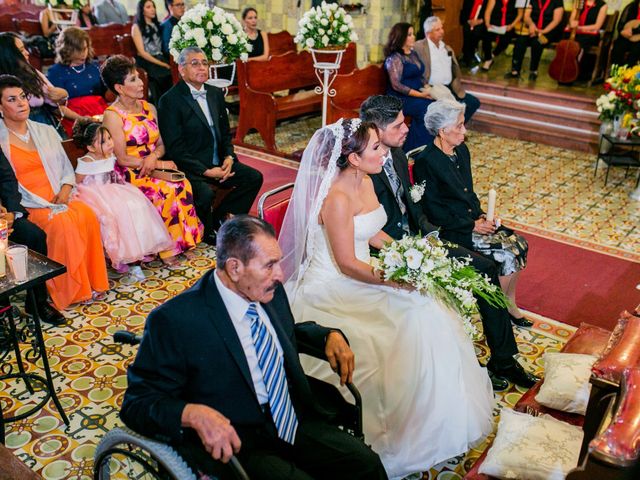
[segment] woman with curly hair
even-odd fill
[[[101,81],[98,63],[93,61],[93,52],[90,38],[87,32],[77,27],[69,27],[63,30],[56,41],[56,63],[48,70],[47,75],[52,84],[65,89],[69,94],[68,106],[76,112],[88,117],[102,114],[108,105],[104,98],[105,88]],[[72,121],[64,120],[63,125],[68,136],[72,135]]]
[[[188,257],[192,255],[191,251],[202,238],[204,229],[196,214],[193,198],[193,190],[188,180],[169,182],[152,176],[153,170],[163,168],[176,169],[175,162],[163,158],[165,154],[165,148],[158,125],[156,108],[151,104],[143,100],[143,84],[131,59],[121,55],[116,55],[108,59],[102,66],[101,73],[106,86],[118,95],[117,100],[105,111],[103,124],[107,127],[113,140],[118,170],[122,173],[127,181],[140,189],[153,204],[163,219],[173,241],[172,247],[159,253],[161,258],[167,265],[176,265],[176,255],[183,253]]]

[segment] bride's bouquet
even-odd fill
[[[470,265],[471,258],[450,258],[442,241],[436,236],[406,236],[399,240],[395,240],[380,249],[377,268],[381,270],[385,279],[413,286],[421,293],[433,296],[458,312],[462,318],[465,332],[474,340],[478,340],[478,333],[472,321],[472,317],[479,312],[475,295],[479,296],[495,306],[507,306],[508,301],[501,289],[491,283],[488,277],[480,273]]]

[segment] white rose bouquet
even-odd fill
[[[470,264],[471,258],[450,258],[442,241],[435,236],[405,236],[400,240],[396,240],[385,246],[379,252],[377,268],[382,271],[384,279],[413,286],[421,293],[431,295],[459,313],[462,318],[465,332],[475,341],[479,335],[472,321],[472,317],[479,312],[475,295],[479,296],[495,306],[507,306],[508,301],[501,289],[490,282],[489,278],[475,270]]]
[[[86,0],[45,0],[44,3],[47,6],[51,6],[52,8],[63,9],[71,9],[78,10],[86,4]]]
[[[294,40],[298,44],[304,47],[319,49],[336,46],[345,46],[350,42],[359,40],[355,32],[352,17],[347,14],[343,8],[334,3],[328,4],[323,1],[319,7],[312,8],[305,13],[298,23],[299,28]]]
[[[201,48],[208,59],[216,63],[229,63],[239,58],[243,61],[247,60],[251,47],[240,23],[233,15],[218,7],[209,8],[202,4],[197,4],[196,6],[186,11],[172,31],[169,47],[171,54],[176,61],[183,48],[194,46]]]
[[[425,192],[426,186],[426,181],[420,182],[422,183],[412,185],[409,190],[410,196],[413,202],[416,203],[420,202]]]

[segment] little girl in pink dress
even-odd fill
[[[85,156],[78,159],[76,174],[78,197],[94,211],[100,223],[102,242],[107,255],[113,267],[121,274],[129,271],[129,264],[140,261],[147,261],[159,252],[171,248],[173,242],[157,210],[139,189],[126,182],[114,169],[116,158],[113,152],[113,142],[109,132],[106,128],[97,123],[77,123],[74,127],[74,140],[80,145],[86,147],[89,153]],[[145,279],[140,266],[134,266],[130,273],[140,280]]]

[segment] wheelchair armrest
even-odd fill
[[[354,437],[362,439],[364,438],[362,427],[362,398],[360,393],[356,386],[352,383],[348,381],[345,385],[353,397],[356,409],[358,410],[356,425],[354,429]],[[299,354],[306,354],[315,358],[329,362],[323,349],[320,349],[303,341],[297,340],[297,346]]]

